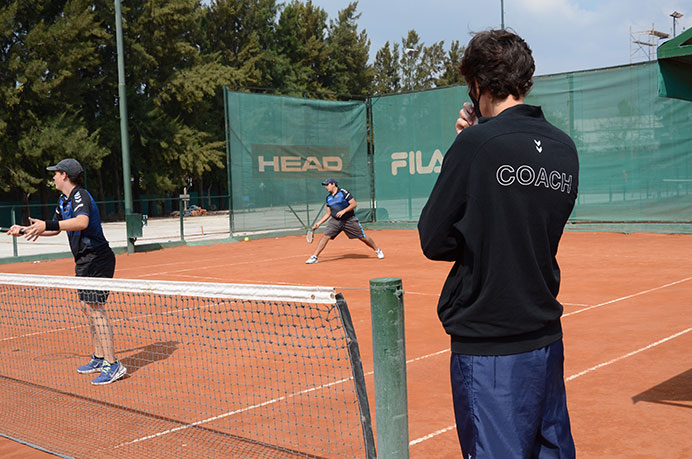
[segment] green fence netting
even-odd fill
[[[463,102],[468,101],[466,86],[453,87],[373,98],[372,103],[375,161],[375,193],[377,205],[377,219],[393,221],[416,221],[438,176],[443,157],[456,135],[454,126]]]
[[[589,222],[690,222],[692,214],[692,103],[680,100],[657,97],[657,66],[655,62],[636,65],[539,78],[526,102],[543,106],[546,117],[574,139],[579,152],[581,170],[578,202],[572,217],[572,221]]]
[[[226,92],[228,134],[231,156],[234,232],[305,226],[313,222],[323,212],[324,192],[318,182],[325,177],[333,176],[356,197],[364,220],[369,220],[373,196],[378,221],[416,221],[438,175],[444,154],[455,138],[454,126],[460,107],[468,99],[466,85],[410,93],[373,97],[370,102],[332,102],[244,93]],[[657,96],[658,67],[654,62],[619,67],[538,77],[526,102],[542,106],[547,119],[573,137],[579,151],[581,170],[578,202],[571,217],[571,222],[618,223],[688,223],[692,221],[692,102]]]
[[[581,163],[579,197],[571,222],[691,222],[692,215],[692,102],[657,97],[657,67],[655,62],[614,68],[538,77],[526,102],[542,106],[547,119],[570,135],[577,145]],[[465,85],[415,93],[378,97],[372,100],[375,150],[375,177],[378,219],[416,221],[437,175],[441,159],[455,136],[454,125],[460,107],[468,99]]]
[[[360,101],[340,102],[226,91],[227,140],[230,150],[232,210],[232,233],[309,227],[323,214],[326,192],[320,182],[327,178],[335,178],[339,185],[352,193],[358,204],[358,217],[368,222],[372,214],[372,176],[368,162],[366,102]]]

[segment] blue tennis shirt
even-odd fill
[[[328,194],[326,198],[326,205],[330,208],[331,216],[336,219],[346,219],[350,218],[354,216],[354,211],[352,210],[346,213],[340,218],[336,217],[336,214],[340,211],[348,207],[350,200],[354,199],[352,195],[346,189],[339,188],[334,195]]]
[[[89,224],[84,230],[78,231],[67,231],[68,239],[72,253],[75,259],[88,253],[97,251],[105,246],[108,246],[108,242],[105,237],[102,229],[100,215],[99,211],[94,199],[87,190],[80,186],[76,186],[72,191],[68,197],[63,194],[60,198],[55,212],[54,220],[66,220],[83,214],[89,216]]]

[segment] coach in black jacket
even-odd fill
[[[563,377],[563,354],[561,322],[562,307],[556,298],[561,280],[556,255],[563,229],[576,201],[578,181],[578,159],[575,145],[567,135],[546,121],[540,107],[525,105],[523,99],[531,87],[535,65],[529,47],[520,37],[504,29],[478,33],[467,46],[460,65],[474,105],[466,104],[457,123],[458,136],[446,154],[438,180],[421,215],[418,226],[423,253],[430,259],[454,262],[439,298],[438,315],[451,339],[451,375],[458,434],[464,457],[482,458],[575,457],[568,415]]]

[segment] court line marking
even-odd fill
[[[411,441],[409,442],[409,446],[412,446],[447,432],[451,430],[456,428],[456,424],[453,424],[453,425],[439,430],[431,433],[427,435]]]
[[[636,350],[624,355],[596,365],[590,368],[565,378],[565,382],[568,382],[579,377],[603,367],[607,366],[624,359],[635,355],[671,340],[690,332],[692,328],[687,329],[667,337]]]
[[[604,367],[625,359],[650,349],[671,340],[683,335],[692,331],[692,327],[691,327],[643,347],[634,351],[599,364],[565,378],[565,383]],[[409,442],[409,446],[412,446],[447,432],[457,427],[456,424],[454,424]]]
[[[116,319],[111,319],[111,323],[117,323],[159,315],[169,315],[177,313],[182,313],[194,310],[205,309],[219,305],[221,303],[211,302],[208,304],[204,304],[200,306],[189,307],[172,310],[167,310],[142,314],[136,316]],[[88,323],[85,324],[77,325],[70,327],[65,327],[57,329],[52,329],[12,336],[0,339],[0,342],[24,338],[39,335],[72,330],[89,327]]]
[[[180,431],[218,420],[230,416],[248,411],[257,408],[259,408],[311,392],[335,385],[343,383],[353,379],[354,378],[350,377],[310,388],[291,394],[276,398],[236,410],[225,413],[181,426],[146,436],[127,442],[121,444],[114,447],[115,449],[162,436]]]
[[[587,307],[579,310],[568,313],[562,315],[563,318],[586,311],[590,310],[621,301],[635,297],[665,288],[672,286],[692,280],[692,276],[680,280],[642,291],[632,294]]]
[[[164,431],[139,438],[116,446],[118,448],[169,434],[211,422],[230,416],[266,406],[298,396],[302,395],[335,385],[344,383],[352,380],[354,378],[350,377],[307,389],[256,404],[243,408],[218,415]],[[444,350],[405,361],[407,365],[411,363],[425,359],[430,357],[449,352],[447,348]],[[363,373],[366,376],[374,375],[374,370]]]
[[[116,446],[117,448],[145,440],[150,439],[209,422],[256,408],[258,408],[290,398],[351,380],[353,378],[348,378],[312,388],[311,388],[248,407],[219,415],[152,435],[138,439]],[[595,366],[565,379],[565,382],[569,381],[602,367],[606,366],[646,350],[682,335],[692,330],[692,328],[683,331],[640,349],[612,360]],[[563,315],[564,317],[635,297],[658,290],[682,283],[692,279],[692,276],[687,278],[605,302]],[[409,445],[413,445],[429,439],[446,432],[456,427],[456,425],[452,425],[410,442]],[[407,360],[407,364],[450,352],[446,349],[434,353]],[[199,268],[191,268],[174,271],[176,272],[196,270]],[[364,374],[369,375],[374,374],[374,370]],[[295,258],[293,257],[284,257],[275,259]],[[17,337],[12,337],[1,340],[13,339]],[[236,264],[248,264],[244,262]],[[220,266],[226,266],[229,264],[219,265]]]

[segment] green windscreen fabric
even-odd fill
[[[326,178],[335,178],[339,186],[351,192],[358,205],[357,214],[362,221],[368,221],[372,215],[372,184],[368,161],[366,104],[362,102],[337,102],[226,91],[227,140],[230,148],[231,190],[233,210],[233,233],[304,228],[310,226],[324,214],[326,192],[321,183]]]
[[[377,205],[377,219],[389,221],[416,221],[438,176],[443,157],[456,135],[454,126],[462,103],[469,100],[465,86],[452,87],[405,94],[378,97],[372,98],[373,128],[375,151],[375,194]]]
[[[690,222],[692,218],[692,102],[657,97],[658,68],[655,62],[622,67],[537,77],[526,103],[542,106],[546,119],[570,135],[577,145],[580,161],[579,200],[571,217],[572,222]],[[421,92],[379,97],[372,99],[375,153],[375,190],[378,220],[416,221],[438,174],[442,158],[456,136],[454,125],[463,102],[468,101],[465,85]]]
[[[547,119],[570,135],[577,145],[580,161],[580,180],[578,201],[571,219],[578,222],[690,222],[692,217],[692,102],[658,97],[657,83],[658,73],[656,63],[646,63],[617,68],[596,70],[537,78],[533,89],[527,99],[528,103],[542,106]]]

